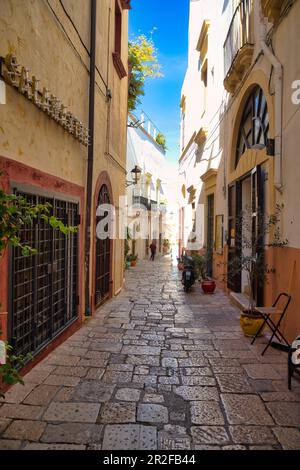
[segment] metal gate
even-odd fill
[[[95,295],[95,306],[97,307],[105,300],[109,297],[110,287],[110,269],[111,247],[111,241],[109,237],[105,239],[99,239],[97,236],[96,247],[96,272]],[[99,193],[98,202],[98,206],[102,204],[110,204],[110,199],[108,187],[104,184],[101,188]],[[96,226],[101,220],[107,216],[108,212],[105,212],[104,215],[96,217]],[[103,228],[107,231],[107,226]]]
[[[37,353],[43,348],[58,334],[77,318],[78,296],[77,292],[78,270],[78,233],[71,233],[65,236],[60,230],[55,230],[40,217],[33,221],[32,226],[24,226],[19,233],[21,240],[37,250],[37,254],[25,257],[22,254],[20,248],[12,248],[10,276],[10,335],[15,354]],[[67,225],[74,226],[79,225],[78,204],[52,198],[32,194],[16,192],[25,197],[31,204],[51,204],[50,213]]]
[[[213,273],[213,260],[214,238],[214,194],[212,194],[207,197],[207,264],[206,268],[208,277],[211,277]]]

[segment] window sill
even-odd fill
[[[113,61],[114,66],[120,79],[121,79],[127,76],[127,73],[122,61],[119,53],[114,53],[116,52],[112,53]]]

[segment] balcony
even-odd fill
[[[250,67],[252,60],[254,48],[253,19],[253,0],[242,0],[239,4],[233,16],[227,36],[224,45],[224,61],[225,73],[224,86],[227,91],[231,93],[235,92],[237,86],[241,81],[246,70]]]
[[[138,205],[143,206],[149,211],[155,211],[157,208],[157,202],[153,200],[151,200],[145,197],[141,196],[133,196],[133,205]]]
[[[262,9],[264,16],[268,18],[268,21],[271,22],[275,23],[280,17],[280,15],[283,4],[282,0],[262,0]]]

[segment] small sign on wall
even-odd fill
[[[4,81],[2,80],[0,80],[0,106],[1,104],[5,105],[6,103],[6,86]]]
[[[224,238],[223,234],[224,230],[223,225],[223,215],[216,215],[215,226],[215,248],[217,253],[222,254],[223,252],[223,238]]]
[[[0,340],[0,365],[6,364],[6,346],[4,341]]]

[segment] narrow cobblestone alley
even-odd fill
[[[120,295],[106,304],[76,333],[25,376],[25,386],[15,385],[6,395],[6,402],[0,405],[0,449],[148,449],[296,449],[300,447],[300,382],[293,379],[292,392],[287,389],[286,353],[269,348],[264,357],[260,355],[263,339],[251,347],[250,340],[242,335],[239,324],[239,312],[229,302],[228,298],[220,290],[210,296],[203,295],[197,285],[189,295],[183,292],[177,268],[171,266],[170,257],[153,262],[141,262],[126,272],[126,287]]]

